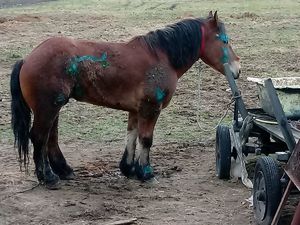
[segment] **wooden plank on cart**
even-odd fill
[[[299,140],[285,168],[285,171],[298,189],[300,192],[300,172],[299,174],[300,168],[300,142]]]
[[[280,128],[278,125],[270,124],[269,124],[255,120],[254,121],[254,122],[257,126],[266,131],[277,138],[284,142],[285,142],[285,140]],[[300,139],[300,132],[298,130],[294,129],[292,129],[292,132],[296,142],[298,142]]]

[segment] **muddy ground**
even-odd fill
[[[0,5],[8,8],[0,12],[0,111],[1,140],[0,156],[0,224],[107,224],[119,220],[137,218],[136,224],[164,224],[241,225],[254,224],[252,209],[246,199],[250,197],[251,191],[242,185],[240,180],[221,181],[216,178],[214,160],[214,131],[202,131],[197,125],[196,120],[199,112],[205,129],[211,129],[222,115],[230,99],[225,78],[203,65],[201,71],[201,100],[198,96],[199,64],[192,68],[180,81],[171,105],[162,114],[157,126],[151,157],[157,182],[143,183],[125,178],[119,173],[118,164],[123,152],[126,126],[126,113],[101,108],[72,101],[63,109],[60,127],[60,141],[63,152],[77,174],[75,180],[63,182],[61,190],[51,191],[39,186],[33,172],[33,163],[30,164],[30,175],[20,172],[16,154],[13,148],[13,139],[10,128],[9,74],[11,65],[18,59],[30,52],[32,48],[46,38],[59,35],[70,36],[77,38],[110,40],[115,41],[127,40],[131,37],[175,21],[183,17],[197,15],[194,10],[186,10],[180,1],[171,2],[123,1],[116,3],[110,1],[100,2],[94,10],[96,0],[81,7],[81,1],[58,1],[57,5],[39,4],[38,8],[34,6],[11,8],[20,1],[0,1]],[[270,24],[275,24],[279,30],[287,26],[290,33],[300,32],[297,28],[298,15],[281,15],[277,8],[270,7],[268,13],[258,12],[246,5],[243,11],[236,10],[234,0],[232,6],[226,6],[223,13],[238,53],[243,60],[243,73],[239,83],[244,97],[248,106],[257,106],[257,99],[254,85],[246,81],[246,76],[280,74],[292,76],[299,72],[299,59],[300,53],[294,34],[289,37],[279,35],[280,41],[271,35],[274,29]],[[224,121],[228,122],[232,118],[230,113]],[[265,38],[262,30],[270,31]],[[198,15],[206,15],[204,8]],[[270,40],[274,45],[272,49],[268,45]],[[287,49],[296,48],[292,53]],[[216,5],[208,5],[217,9]]]

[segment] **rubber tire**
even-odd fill
[[[231,159],[231,146],[230,131],[228,126],[224,125],[220,125],[217,127],[216,134],[216,145],[215,149],[216,163],[216,173],[219,179],[230,179]]]
[[[281,173],[277,163],[272,157],[264,156],[258,159],[255,167],[253,187],[253,207],[255,220],[258,225],[270,225],[272,221],[278,207],[280,203],[282,195],[282,191],[280,179],[281,177]],[[259,192],[259,180],[261,176],[263,176],[265,185],[264,184],[265,190],[265,197],[266,201],[265,205],[265,212],[263,218],[259,218],[256,208],[258,207],[259,202],[257,196]]]

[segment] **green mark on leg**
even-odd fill
[[[144,168],[143,170],[144,174],[152,174],[153,172],[153,168],[149,165],[145,167]]]

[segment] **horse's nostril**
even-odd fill
[[[241,72],[241,69],[239,69],[238,73],[240,76]]]

